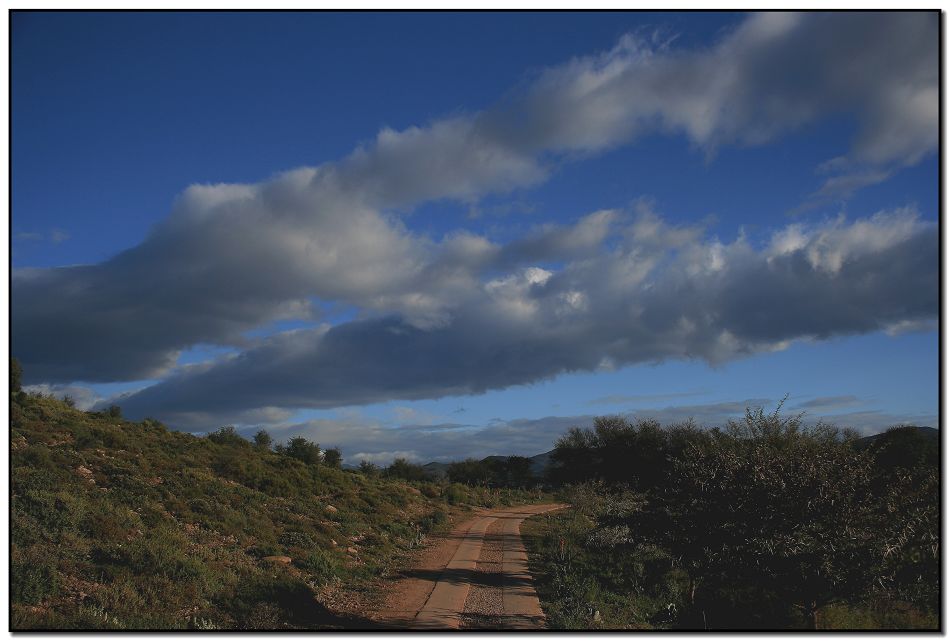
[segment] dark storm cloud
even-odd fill
[[[933,225],[920,222],[914,213],[906,210],[849,223],[840,220],[810,229],[795,224],[774,235],[770,244],[757,250],[741,238],[728,245],[700,237],[698,231],[671,227],[646,214],[619,232],[625,239],[615,251],[570,263],[557,273],[532,268],[473,287],[452,309],[447,322],[422,329],[395,315],[276,335],[237,356],[172,377],[123,400],[131,415],[245,409],[270,406],[322,408],[480,393],[572,372],[671,359],[702,359],[713,364],[762,351],[784,349],[790,341],[883,330],[907,321],[933,319],[937,310],[938,283],[937,236]]]

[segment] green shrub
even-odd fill
[[[458,505],[466,502],[467,494],[467,490],[465,486],[459,483],[453,483],[446,488],[444,495],[449,504],[454,505]]]
[[[189,501],[188,505],[190,510],[196,514],[203,515],[208,515],[213,513],[213,509],[211,504],[208,500],[199,498]]]
[[[65,531],[77,528],[83,516],[83,499],[68,492],[47,492],[35,490],[29,490],[16,499],[16,504],[26,514],[33,517],[40,524],[47,535],[56,538]]]
[[[224,445],[247,445],[248,443],[245,439],[238,434],[234,426],[223,426],[217,430],[208,434],[207,438],[214,443]]]
[[[448,521],[448,516],[444,509],[438,509],[430,515],[422,519],[420,523],[421,531],[427,534],[435,532],[441,529]]]
[[[342,454],[340,448],[329,448],[323,452],[323,462],[329,467],[339,469],[342,463]]]
[[[426,477],[425,471],[421,465],[414,464],[403,458],[397,458],[386,468],[385,473],[387,477],[409,481],[423,481]]]
[[[308,465],[316,465],[320,463],[321,456],[319,444],[314,443],[303,437],[296,437],[291,439],[286,446],[281,449],[281,453],[298,460]]]
[[[34,559],[25,560],[13,560],[10,579],[12,597],[14,602],[34,605],[42,602],[45,598],[56,595],[59,590],[58,576],[55,568],[49,560]]]
[[[437,498],[441,497],[442,493],[442,488],[438,485],[434,483],[424,483],[420,485],[420,490],[425,497],[430,498]]]
[[[370,476],[378,476],[380,473],[380,467],[370,461],[362,460],[359,465],[359,471],[363,474]]]
[[[82,524],[83,531],[92,539],[104,542],[115,542],[124,540],[137,528],[141,527],[142,523],[138,516],[128,510],[119,509],[115,510],[108,506],[98,506],[97,511],[91,511],[85,515]]]
[[[271,436],[267,431],[262,429],[255,434],[254,438],[254,442],[257,447],[265,450],[269,450],[273,442]]]
[[[288,548],[293,547],[306,548],[310,548],[316,545],[313,539],[307,534],[295,531],[289,531],[283,533],[278,540],[280,544]]]
[[[339,564],[338,560],[333,553],[318,547],[313,549],[303,557],[298,559],[294,558],[294,564],[309,573],[320,583],[326,583],[338,574]]]

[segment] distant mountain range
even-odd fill
[[[546,452],[530,457],[532,474],[540,478],[549,464],[554,450]],[[450,463],[438,462],[433,461],[423,465],[423,469],[433,480],[441,480],[446,478]],[[905,426],[909,429],[917,430],[919,434],[929,439],[939,440],[940,431],[934,428],[925,426]],[[869,446],[885,434],[883,432],[858,439],[858,443],[862,446]],[[483,458],[482,461],[504,460],[507,456],[494,455]],[[344,469],[356,469],[358,466],[345,464]]]
[[[533,475],[540,478],[543,474],[545,469],[549,463],[553,450],[527,458],[531,461],[531,470]],[[421,466],[432,479],[440,480],[446,477],[448,468],[451,463],[435,462],[431,462]],[[483,458],[482,461],[505,460],[507,456],[494,455]]]

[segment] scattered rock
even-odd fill
[[[346,553],[355,555],[358,554],[358,550],[353,547],[349,547],[346,549]]]
[[[411,494],[417,495],[421,495],[422,493],[419,489],[411,487],[407,488]]]
[[[76,470],[79,475],[86,481],[90,483],[95,484],[92,470],[84,466],[80,465]]]
[[[326,510],[331,513],[335,513],[339,511],[338,510],[335,506],[331,505],[326,505]]]
[[[332,539],[330,539],[330,542],[333,547],[336,547],[338,544],[336,540]]]
[[[262,558],[263,561],[268,562],[277,563],[286,565],[291,563],[292,561],[291,557],[285,556],[267,556]]]

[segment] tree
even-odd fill
[[[342,454],[340,448],[329,448],[323,452],[323,458],[324,462],[327,466],[339,469],[341,467],[342,459]]]
[[[592,429],[573,428],[563,437],[557,441],[552,456],[553,465],[549,472],[550,480],[561,483],[573,483],[600,479],[613,486],[631,486],[643,491],[651,490],[664,485],[670,469],[668,459],[671,452],[670,431],[664,430],[656,420],[639,420],[632,422],[621,416],[596,417]]]
[[[593,478],[599,465],[596,458],[597,450],[596,436],[589,430],[576,427],[571,427],[567,433],[556,441],[554,450],[551,456],[551,463],[547,470],[548,481],[559,484],[577,483]]]
[[[293,437],[287,444],[283,452],[286,455],[311,465],[315,465],[319,464],[321,458],[319,445],[310,441],[303,437]]]
[[[869,454],[858,452],[830,426],[803,427],[800,416],[782,419],[777,411],[766,416],[761,409],[747,412],[745,422],[731,422],[723,432],[717,432],[706,446],[689,446],[681,459],[676,461],[668,495],[668,547],[697,580],[714,569],[743,572],[799,608],[817,629],[821,607],[834,603],[852,601],[867,592],[879,577],[884,535],[871,482],[873,462]]]
[[[470,485],[484,485],[489,483],[493,477],[493,471],[491,467],[487,462],[471,458],[462,461],[454,462],[449,465],[446,470],[447,476],[452,482],[463,483]]]
[[[630,485],[642,490],[651,490],[662,485],[668,469],[667,457],[669,448],[669,435],[656,420],[638,420],[633,423],[619,417],[596,418],[594,427],[602,469],[601,474],[606,482],[613,485]]]
[[[506,485],[518,487],[526,487],[531,484],[535,480],[532,469],[532,464],[529,458],[521,456],[509,456],[505,461],[505,481]]]
[[[225,445],[246,445],[247,441],[239,434],[234,426],[223,426],[217,430],[208,434],[207,438],[215,443]]]
[[[425,480],[426,476],[425,471],[420,465],[413,464],[402,458],[396,458],[391,465],[387,467],[385,472],[386,476],[393,478],[397,478],[409,481],[418,481]]]
[[[365,460],[361,460],[359,467],[359,471],[364,474],[368,476],[377,476],[380,472],[380,468],[375,464],[369,461]]]
[[[254,442],[257,447],[265,450],[269,450],[272,444],[272,438],[266,430],[262,429],[256,433],[254,437]]]

